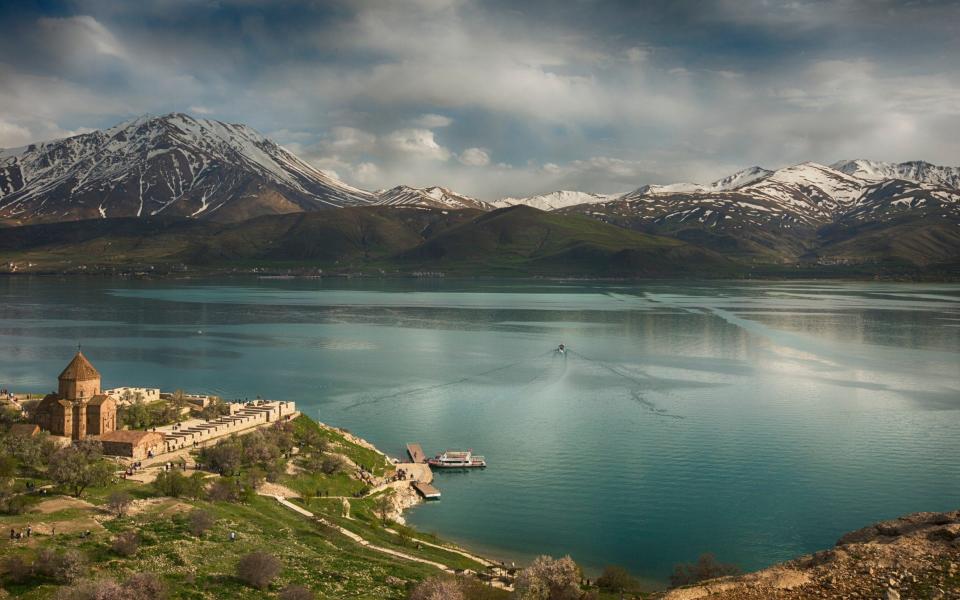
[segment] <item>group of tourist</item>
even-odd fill
[[[411,479],[415,480],[416,478],[413,474],[402,468],[398,468],[395,473],[392,477],[391,481],[402,481],[406,480]]]
[[[121,479],[126,479],[134,474],[142,468],[142,461],[136,461],[127,467],[126,471],[121,475]]]
[[[26,538],[30,538],[32,535],[32,528],[29,524],[24,531],[17,531],[11,527],[10,534],[10,540],[20,540]]]

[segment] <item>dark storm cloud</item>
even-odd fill
[[[616,2],[473,2],[465,0],[366,1],[144,0],[138,2],[68,1],[0,4],[0,147],[109,125],[130,115],[179,111],[252,125],[339,176],[365,187],[441,184],[484,197],[545,191],[559,187],[609,192],[629,189],[644,183],[709,179],[752,164],[776,167],[793,162],[866,156],[883,160],[925,159],[956,165],[960,151],[960,76],[954,60],[960,53],[960,5],[954,2],[835,1],[831,2],[741,0]]]

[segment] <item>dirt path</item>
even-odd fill
[[[376,551],[403,559],[430,565],[434,567],[449,573],[455,573],[454,569],[444,564],[427,559],[414,556],[395,550],[373,544],[361,536],[334,523],[328,521],[278,495],[270,497],[275,498],[279,503],[292,510],[304,516],[315,519],[336,530],[356,543],[364,546]]]

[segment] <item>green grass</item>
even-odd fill
[[[80,498],[94,505],[90,508],[71,507],[45,514],[30,512],[19,515],[0,516],[0,531],[25,528],[27,524],[63,523],[56,536],[34,535],[31,539],[0,546],[0,560],[15,554],[31,559],[42,548],[82,550],[89,560],[88,576],[122,579],[134,573],[152,572],[166,580],[173,599],[261,598],[265,595],[244,585],[235,575],[236,563],[247,553],[260,549],[279,557],[284,568],[266,596],[272,596],[290,582],[309,586],[321,598],[402,599],[413,584],[439,572],[431,566],[393,557],[355,543],[335,529],[296,513],[271,498],[256,496],[247,504],[162,498],[151,502],[146,509],[118,518],[104,510],[109,495],[116,490],[128,491],[135,499],[155,498],[152,486],[119,479],[107,486],[86,489]],[[441,544],[437,538],[390,523],[397,533],[387,532],[372,511],[373,499],[350,500],[353,519],[343,518],[341,499],[317,499],[308,504],[311,511],[381,546],[462,569],[483,569],[479,564],[457,553],[424,545],[418,548],[414,538]],[[320,426],[305,416],[293,421],[299,432],[312,429],[330,443],[332,449],[382,474],[391,467],[383,455],[346,439],[341,433]],[[299,474],[283,480],[295,489],[313,486],[329,488],[331,492],[352,490],[362,483],[343,475]],[[43,579],[24,584],[2,583],[14,598],[47,599],[55,597],[60,585]],[[210,511],[216,518],[215,526],[198,539],[189,532],[187,513],[195,508]],[[125,531],[138,531],[141,546],[133,557],[121,557],[111,550],[112,538]],[[65,534],[69,522],[82,530],[94,515],[104,528],[90,526],[91,535],[83,539],[78,531]],[[51,493],[45,498],[37,497],[28,510],[34,509],[38,502],[59,497]],[[230,532],[237,533],[237,541],[229,540]]]
[[[185,517],[159,517],[162,507],[132,516],[104,521],[105,531],[97,530],[87,539],[75,534],[59,534],[55,537],[35,536],[26,544],[2,546],[0,558],[14,554],[32,557],[39,548],[82,549],[90,560],[90,576],[122,579],[132,573],[149,572],[161,574],[170,585],[172,598],[262,598],[261,593],[246,586],[235,578],[235,566],[242,556],[255,550],[264,550],[280,558],[285,568],[271,588],[274,593],[289,583],[301,583],[314,589],[320,598],[404,598],[406,593],[404,582],[417,581],[436,573],[435,568],[390,557],[356,544],[332,529],[324,527],[265,497],[256,497],[248,505],[180,500],[176,502],[211,511],[217,518],[217,524],[199,540],[189,533]],[[142,540],[136,556],[126,558],[115,555],[109,548],[114,535],[127,530],[138,531]],[[30,585],[6,586],[13,596],[25,598],[52,598],[58,587],[45,581]],[[89,511],[70,509],[42,516],[47,521],[72,520],[88,515]],[[22,515],[15,517],[0,517],[0,525],[9,528],[30,519],[38,520],[38,515]],[[452,559],[455,555],[439,552],[423,552],[395,543],[396,548],[427,557]],[[229,541],[230,532],[237,533],[237,542]],[[373,527],[363,527],[366,534],[373,532]]]
[[[358,465],[363,466],[377,475],[383,475],[388,469],[392,469],[385,456],[373,450],[350,441],[337,431],[321,426],[304,414],[293,421],[297,435],[302,435],[306,429],[312,430],[325,440],[331,444],[331,450],[345,455]]]

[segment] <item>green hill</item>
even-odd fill
[[[234,225],[164,218],[95,220],[38,225],[5,229],[0,236],[0,262],[5,270],[44,272],[72,272],[202,270],[216,271],[262,267],[352,272],[363,271],[407,273],[424,270],[466,275],[638,276],[698,273],[706,275],[733,272],[735,264],[715,253],[677,240],[631,231],[576,215],[562,215],[519,206],[486,213],[474,210],[452,211],[407,207],[361,207],[319,212],[264,216]]]
[[[490,212],[438,233],[422,244],[400,255],[400,261],[421,267],[460,272],[525,272],[531,274],[573,274],[599,276],[664,275],[678,273],[722,271],[731,269],[734,264],[715,253],[695,247],[678,240],[631,231],[581,216],[550,213],[526,206],[519,205]]]

